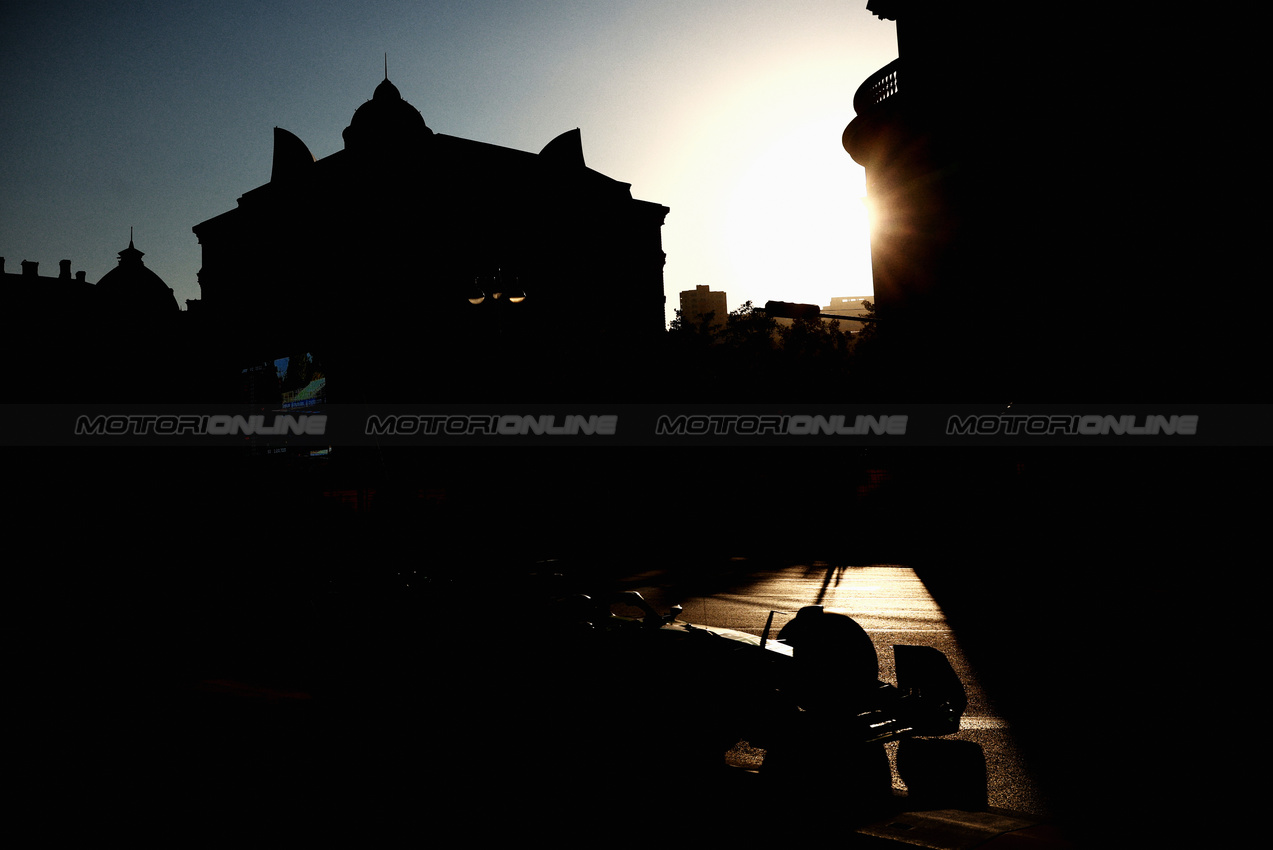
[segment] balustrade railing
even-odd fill
[[[885,66],[873,74],[859,87],[854,96],[853,103],[854,112],[858,115],[863,115],[889,98],[897,94],[900,58]]]

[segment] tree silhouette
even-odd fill
[[[728,314],[724,323],[715,322],[715,314],[686,317],[678,310],[668,332],[668,358],[684,400],[721,402],[820,401],[845,401],[855,381],[855,335],[844,330],[838,320],[800,319],[784,326],[748,301]]]

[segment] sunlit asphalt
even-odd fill
[[[639,591],[659,611],[678,603],[684,607],[681,620],[761,635],[770,611],[789,612],[774,616],[775,631],[801,606],[819,604],[829,610],[853,616],[873,638],[880,663],[880,680],[895,683],[892,646],[898,643],[937,648],[945,654],[967,688],[969,703],[958,733],[950,738],[975,743],[983,749],[987,770],[987,800],[990,806],[1042,817],[1050,815],[1048,803],[1043,798],[1012,735],[1011,727],[997,712],[960,649],[959,644],[938,605],[912,568],[882,565],[855,567],[818,562],[759,570],[741,559],[707,574],[691,578],[657,571],[625,577],[623,586]],[[896,743],[888,745],[894,769],[894,788],[904,794],[906,786],[896,772]]]

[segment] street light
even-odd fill
[[[521,303],[526,297],[518,276],[514,273],[505,273],[502,268],[497,268],[493,274],[478,274],[474,279],[474,283],[468,299],[471,304],[478,305],[482,304],[488,295],[494,300],[503,298],[509,303]]]

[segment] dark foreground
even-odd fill
[[[61,814],[43,821],[48,838],[83,834],[223,847],[320,840],[370,846],[435,840],[489,842],[550,840],[559,846],[646,843],[658,836],[693,842],[827,840],[850,846],[968,847],[1005,833],[1044,840],[1038,847],[1070,847],[1053,828],[976,805],[977,789],[942,799],[913,800],[893,795],[887,784],[866,795],[851,782],[797,781],[726,763],[714,725],[726,728],[740,707],[734,697],[634,656],[600,657],[575,645],[541,642],[564,634],[533,631],[533,615],[518,622],[495,616],[456,620],[439,641],[400,605],[355,610],[341,605],[321,632],[297,622],[236,625],[261,653],[275,652],[274,659],[234,652],[226,645],[197,669],[138,668],[123,659],[97,658],[95,676],[71,668],[72,680],[43,693],[38,737],[30,739],[29,791]],[[321,669],[277,665],[291,640],[326,655]],[[826,758],[842,759],[831,741]]]
[[[938,601],[983,685],[1010,722],[1066,833],[1079,846],[1151,846],[1159,839],[1216,847],[1237,830],[1231,718],[1250,717],[1239,687],[1255,671],[1244,629],[1255,579],[1234,548],[1258,511],[1231,482],[1233,456],[1217,452],[1165,466],[1104,456],[876,455],[834,472],[784,456],[703,470],[660,466],[649,456],[579,471],[559,455],[503,462],[498,475],[462,464],[384,464],[301,479],[231,462],[144,465],[139,457],[42,457],[37,476],[11,489],[13,533],[37,553],[9,568],[11,729],[22,786],[13,803],[48,837],[91,835],[237,846],[307,836],[377,844],[461,835],[587,842],[851,836],[866,823],[899,822],[893,811],[864,810],[834,793],[797,793],[764,785],[752,774],[700,760],[677,746],[677,699],[686,684],[657,667],[570,659],[572,642],[545,632],[538,607],[508,583],[548,554],[579,567],[596,583],[652,562],[681,568],[724,556],[913,564]],[[1224,567],[1210,583],[1176,586],[1179,569],[1211,563]],[[711,533],[679,533],[688,516]],[[345,510],[349,491],[361,494],[360,510]]]

